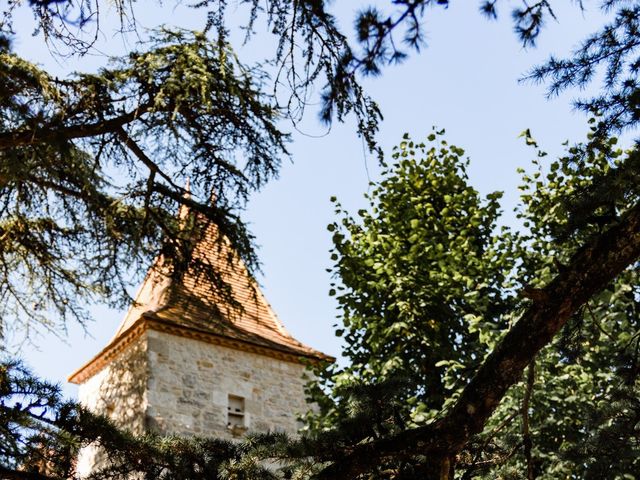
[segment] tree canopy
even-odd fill
[[[614,17],[567,59],[551,58],[524,78],[548,82],[550,95],[574,86],[583,87],[604,73],[599,93],[576,104],[596,116],[587,142],[567,147],[567,155],[549,164],[528,131],[523,139],[536,149],[535,171],[524,173],[520,211],[522,230],[499,229],[499,193],[482,198],[467,182],[464,152],[433,133],[427,144],[404,139],[371,197],[371,207],[356,220],[336,206],[342,221],[333,224],[336,286],[350,366],[322,369],[311,393],[322,409],[308,420],[312,431],[296,441],[269,434],[237,445],[203,439],[134,438],[76,405],[62,403],[54,386],[36,380],[18,364],[5,364],[0,378],[3,475],[63,478],[74,474],[72,458],[81,446],[98,441],[118,460],[98,477],[121,478],[135,471],[149,477],[194,478],[215,472],[226,478],[441,478],[627,477],[638,471],[638,386],[637,263],[640,252],[640,208],[637,191],[638,149],[617,150],[612,133],[638,126],[638,4],[612,0],[602,4]],[[430,8],[445,8],[449,1],[394,1],[388,10],[366,8],[356,15],[356,43],[350,43],[323,1],[271,2],[265,10],[257,0],[246,0],[250,36],[258,16],[266,18],[279,42],[275,57],[278,74],[269,91],[263,70],[242,64],[227,42],[226,2],[200,2],[206,34],[163,29],[135,51],[96,73],[58,79],[16,55],[11,48],[11,15],[21,2],[10,2],[3,16],[0,75],[1,296],[3,324],[36,321],[59,331],[51,319],[84,318],[83,302],[97,294],[122,300],[128,269],[157,255],[170,259],[177,272],[188,258],[189,230],[175,215],[175,205],[184,205],[217,223],[250,265],[256,265],[250,237],[236,213],[248,194],[276,175],[288,141],[278,119],[298,119],[314,86],[322,88],[321,120],[329,122],[355,112],[361,133],[373,150],[380,111],[360,85],[361,76],[380,74],[387,64],[400,61],[423,46],[422,23]],[[92,44],[67,29],[72,20],[87,27],[99,12],[98,3],[49,0],[29,2],[45,36],[83,54]],[[512,12],[517,39],[531,47],[554,10],[551,1],[524,3]],[[499,2],[479,2],[483,13],[497,17]],[[283,107],[276,90],[285,84],[291,93]],[[282,461],[283,469],[264,470],[263,460]],[[126,29],[128,2],[117,2]],[[28,460],[37,454],[45,461],[34,466]],[[192,179],[191,193],[179,181]]]
[[[84,320],[83,302],[98,296],[122,301],[132,266],[143,269],[158,252],[178,263],[185,249],[180,241],[187,234],[177,220],[175,205],[183,204],[218,224],[250,266],[256,265],[250,236],[235,212],[251,192],[276,175],[282,155],[286,155],[287,135],[276,125],[278,114],[271,98],[261,90],[260,73],[242,65],[229,46],[210,41],[200,33],[160,30],[138,51],[93,74],[81,74],[62,81],[3,48],[0,76],[2,128],[0,140],[2,199],[0,296],[3,304],[2,318],[26,324],[35,320],[55,331],[65,326],[50,323],[53,317],[63,322],[69,317]],[[191,178],[190,192],[177,181]]]
[[[381,74],[387,65],[401,61],[424,46],[424,24],[433,8],[446,8],[450,2],[437,0],[401,1],[375,7],[365,5],[355,16],[353,40],[332,14],[329,1],[270,2],[266,8],[256,0],[239,2],[247,16],[243,27],[250,42],[260,21],[266,22],[277,41],[270,81],[262,67],[244,65],[229,46],[230,30],[227,2],[200,2],[193,5],[202,16],[203,33],[166,29],[153,34],[132,52],[95,73],[81,73],[60,79],[12,53],[13,21],[17,9],[31,8],[40,33],[55,51],[71,56],[90,53],[105,14],[99,1],[48,0],[7,3],[0,24],[3,61],[0,149],[4,158],[2,227],[5,241],[0,291],[5,304],[3,328],[42,325],[53,331],[63,331],[68,317],[86,321],[83,305],[93,297],[121,304],[126,301],[127,270],[144,264],[159,253],[180,263],[186,248],[171,217],[177,205],[186,203],[220,224],[249,266],[257,267],[251,236],[238,215],[248,195],[278,173],[280,159],[287,155],[285,118],[297,123],[314,100],[314,91],[320,91],[320,118],[327,123],[353,114],[370,149],[379,150],[374,139],[382,113],[360,84],[364,77]],[[578,106],[600,115],[600,135],[635,126],[637,5],[615,0],[602,3],[602,9],[613,13],[613,21],[587,39],[570,59],[551,58],[524,78],[548,82],[550,95],[574,86],[584,87],[605,70],[601,94],[578,101]],[[546,22],[555,18],[552,2],[518,3],[511,11],[517,38],[526,48],[534,45]],[[121,32],[136,30],[134,2],[115,2]],[[498,1],[480,1],[479,10],[492,19],[506,12]],[[41,172],[26,179],[21,164]],[[187,198],[183,187],[188,177],[191,181],[191,198]]]
[[[321,409],[307,418],[308,430],[298,439],[276,434],[256,435],[239,444],[204,438],[185,439],[130,435],[72,403],[62,402],[56,389],[32,378],[19,364],[5,364],[2,399],[4,443],[17,445],[4,459],[7,474],[29,467],[35,478],[64,478],[75,475],[73,459],[80,447],[96,443],[106,449],[113,463],[95,473],[95,478],[123,478],[135,472],[149,478],[205,478],[214,472],[221,478],[377,479],[453,478],[632,478],[638,468],[640,410],[639,405],[637,257],[640,253],[640,215],[635,195],[621,196],[599,213],[616,216],[605,225],[601,215],[590,216],[577,226],[570,223],[574,194],[636,157],[636,150],[620,150],[613,140],[567,147],[566,155],[544,166],[546,155],[526,131],[524,137],[536,152],[532,169],[522,169],[521,229],[496,227],[500,215],[499,196],[494,193],[482,198],[467,181],[463,149],[446,143],[441,132],[434,132],[424,144],[405,138],[370,197],[371,207],[360,212],[358,221],[338,209],[342,219],[329,227],[334,232],[337,294],[341,307],[348,365],[317,367],[318,379],[309,392]],[[275,461],[279,467],[264,471],[261,464]],[[33,467],[28,458],[40,459]]]
[[[357,478],[365,472],[382,472],[389,469],[418,472],[443,454],[456,451],[448,466],[462,478],[621,478],[638,470],[638,371],[637,274],[634,259],[593,291],[593,283],[614,265],[608,262],[589,265],[592,257],[637,208],[637,196],[609,197],[599,212],[574,226],[571,206],[577,193],[637,156],[635,149],[625,152],[615,147],[615,139],[567,148],[566,156],[549,162],[526,131],[523,137],[536,151],[533,171],[523,169],[522,202],[518,208],[523,229],[496,228],[500,213],[497,192],[482,199],[468,183],[462,149],[449,144],[435,131],[424,144],[405,139],[370,197],[371,207],[355,219],[342,212],[342,220],[329,226],[334,233],[337,284],[332,293],[338,296],[343,324],[337,332],[345,337],[347,364],[319,370],[319,380],[314,393],[322,412],[309,418],[312,430],[344,435],[337,449],[352,450],[354,458],[346,454],[323,478]],[[385,398],[383,405],[365,398],[369,395]],[[618,219],[603,227],[604,214]],[[373,460],[378,453],[376,443],[389,451]],[[521,370],[528,365],[528,375],[521,381]],[[362,424],[371,424],[377,427],[363,430]]]

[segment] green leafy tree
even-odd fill
[[[636,194],[612,197],[591,216],[576,223],[573,211],[592,186],[637,156],[636,150],[625,152],[615,147],[615,139],[567,148],[567,155],[545,167],[546,154],[538,149],[533,172],[523,176],[522,202],[518,209],[523,228],[517,232],[496,226],[499,220],[498,193],[483,199],[467,182],[463,152],[432,133],[426,145],[405,138],[369,198],[371,209],[360,212],[358,221],[337,208],[343,219],[328,228],[334,232],[335,285],[331,293],[336,294],[343,324],[337,333],[344,337],[347,366],[322,368],[312,392],[322,411],[310,417],[310,427],[318,436],[327,435],[344,451],[359,443],[369,444],[402,438],[407,432],[436,425],[459,405],[462,393],[486,362],[510,340],[505,334],[533,305],[548,302],[544,290],[588,242],[603,233],[603,215],[617,218],[639,201]],[[638,471],[638,397],[638,342],[640,335],[637,270],[634,263],[574,311],[559,335],[530,359],[526,377],[514,383],[485,422],[445,464],[450,478],[481,478],[623,478]],[[351,471],[352,477],[375,471],[378,478],[430,478],[443,464],[429,468],[429,460],[418,451],[412,456],[399,447],[396,456],[384,457],[371,470]],[[480,401],[496,393],[485,385],[480,385]],[[527,144],[538,146],[525,131]],[[598,126],[594,125],[592,137],[597,139]],[[381,428],[362,428],[367,423]],[[534,338],[538,332],[524,332]]]
[[[432,418],[443,406],[452,388],[463,385],[487,352],[488,344],[495,336],[479,327],[490,320],[493,328],[499,331],[507,327],[507,320],[503,316],[514,302],[513,293],[503,287],[516,262],[508,238],[496,238],[494,234],[500,210],[497,191],[483,198],[468,182],[463,150],[446,142],[439,132],[433,132],[428,143],[414,143],[407,136],[393,154],[394,161],[382,173],[383,179],[368,197],[373,208],[360,211],[358,220],[346,215],[338,204],[336,212],[344,218],[328,227],[333,233],[335,248],[333,256],[337,263],[333,273],[341,281],[331,291],[337,298],[344,327],[337,330],[345,339],[344,355],[349,365],[330,374],[332,393],[339,396],[342,384],[383,382],[401,376],[413,384],[405,400],[412,408],[413,421],[421,424]],[[469,323],[477,327],[470,332]]]
[[[512,471],[524,471],[523,460],[529,462],[535,478],[623,478],[638,471],[637,413],[640,382],[636,365],[639,333],[638,273],[635,262],[604,289],[589,299],[572,317],[559,335],[530,366],[526,385],[522,385],[520,395],[529,407],[528,432],[522,438],[524,458],[516,456],[510,461]],[[602,142],[598,137],[599,126],[594,124],[591,144],[569,147],[565,156],[545,166],[545,152],[538,151],[534,172],[523,177],[521,217],[525,229],[521,239],[517,276],[532,288],[547,284],[588,240],[597,236],[638,200],[638,194],[628,190],[620,196],[611,191],[587,218],[581,218],[577,206],[591,197],[590,191],[607,176],[615,175],[628,165],[637,161],[637,150],[624,151],[616,147],[615,137]],[[505,412],[518,410],[517,397],[510,404],[506,400],[501,407]],[[518,429],[504,427],[505,434],[517,439]],[[593,448],[597,443],[603,449],[595,456]],[[532,138],[528,142],[537,147]]]

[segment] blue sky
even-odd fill
[[[503,203],[507,223],[514,221],[511,212],[518,198],[516,167],[528,165],[533,153],[517,135],[527,127],[552,156],[562,151],[561,142],[582,140],[587,129],[585,115],[572,111],[570,101],[579,91],[547,101],[542,87],[518,83],[518,78],[550,54],[567,54],[583,37],[601,25],[602,17],[593,4],[583,13],[566,1],[557,12],[559,23],[549,23],[535,49],[524,50],[515,38],[506,9],[498,22],[488,21],[477,12],[477,2],[454,2],[450,9],[429,11],[425,22],[428,46],[418,55],[412,55],[403,65],[386,68],[382,76],[365,81],[368,91],[379,102],[385,118],[378,139],[387,154],[406,131],[415,139],[423,139],[434,125],[446,129],[448,141],[464,148],[471,159],[470,176],[473,184],[484,194],[497,190],[505,191]],[[333,125],[330,132],[318,122],[312,106],[301,128],[302,132],[293,131],[292,162],[285,161],[279,178],[252,197],[245,214],[260,247],[263,274],[259,279],[266,296],[289,331],[300,340],[337,357],[341,346],[331,327],[336,321],[335,303],[328,295],[330,279],[325,269],[330,266],[330,235],[325,226],[334,219],[330,197],[335,195],[346,208],[353,212],[366,206],[363,196],[370,181],[377,180],[377,160],[365,151],[361,140],[357,137],[353,121]],[[66,383],[65,377],[104,347],[115,331],[124,313],[95,307],[94,320],[86,332],[72,324],[65,340],[46,335],[36,339],[36,345],[24,345],[19,353],[37,373],[63,385],[66,395],[74,397],[76,388]],[[106,59],[98,53],[81,59],[52,58],[41,37],[28,35],[32,28],[30,13],[23,8],[17,19],[16,29],[20,34],[14,45],[19,53],[61,75],[74,70],[93,69]],[[137,19],[142,28],[164,23],[196,29],[203,24],[202,12],[185,7],[167,8],[173,2],[165,1],[165,7],[138,6]],[[135,37],[122,38],[113,34],[107,24],[98,44],[100,52],[117,55],[133,44]],[[242,59],[258,58],[273,45],[266,32],[259,32],[254,41],[245,46],[235,45]],[[348,29],[356,10],[369,2],[334,2],[337,16]]]

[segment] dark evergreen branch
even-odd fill
[[[103,135],[109,133],[116,133],[125,125],[135,120],[140,116],[149,111],[153,105],[146,103],[140,105],[134,110],[126,113],[114,118],[93,123],[86,123],[60,127],[52,126],[39,127],[32,130],[5,131],[0,133],[0,150],[5,149],[22,147],[28,145],[43,144],[96,136]]]
[[[113,133],[117,135],[123,143],[149,170],[153,174],[157,174],[167,182],[171,186],[178,191],[182,190],[182,197],[186,192],[174,183],[172,178],[161,170],[159,166],[145,154],[142,149],[126,132],[121,125],[114,129]]]
[[[64,480],[61,478],[47,475],[34,471],[15,470],[0,466],[0,478],[8,480]]]
[[[480,460],[481,455],[485,452],[490,443],[495,437],[499,433],[512,422],[512,420],[521,412],[515,411],[509,415],[497,426],[490,432],[477,450],[471,462],[467,464],[462,463],[457,466],[467,469],[466,470],[462,477],[462,480],[470,480],[474,472],[478,469],[480,469],[487,465],[486,461]],[[489,464],[493,465],[495,462],[488,460]]]

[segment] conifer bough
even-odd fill
[[[0,49],[0,203],[0,294],[3,325],[41,325],[54,332],[63,331],[66,318],[87,319],[84,303],[99,297],[126,303],[129,269],[146,264],[159,252],[172,262],[186,261],[189,233],[176,219],[176,205],[184,204],[217,223],[250,267],[257,266],[251,237],[233,211],[243,207],[248,195],[277,174],[281,158],[286,155],[287,136],[277,125],[279,114],[272,97],[262,92],[263,72],[243,66],[228,45],[208,40],[202,33],[164,29],[158,31],[138,50],[93,74],[77,74],[61,81],[11,52],[8,45]],[[192,194],[186,195],[182,181],[190,177]],[[212,195],[218,198],[214,205],[209,202]]]

